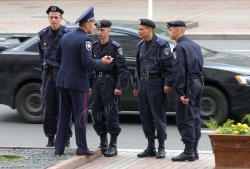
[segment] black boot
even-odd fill
[[[173,158],[170,160],[175,161],[183,161],[187,160],[189,161],[193,161],[195,160],[194,151],[194,143],[192,142],[185,142],[184,145],[185,143],[185,147],[184,152],[179,155],[175,157],[171,157]]]
[[[199,140],[196,140],[194,143],[194,152],[195,160],[198,160],[199,158],[198,150],[197,149]]]
[[[111,157],[116,156],[118,152],[117,151],[117,145],[116,147],[117,141],[117,136],[115,136],[111,135],[110,143],[108,149],[107,150],[104,154],[105,157]]]
[[[164,143],[165,140],[158,140],[159,144],[158,151],[156,155],[156,158],[165,158],[165,150],[164,152],[165,148]]]
[[[148,157],[148,156],[152,157],[156,156],[155,142],[154,139],[149,138],[148,141],[148,147],[142,152],[136,155],[141,158],[142,157]]]
[[[70,147],[70,137],[68,137],[66,142],[65,147]]]
[[[48,136],[48,145],[47,143],[46,147],[53,147],[54,145],[54,136],[50,136],[49,138]]]
[[[101,142],[99,147],[97,148],[100,148],[102,152],[103,155],[107,150],[108,148],[108,143],[107,134],[103,134],[105,135],[100,135],[100,140]]]

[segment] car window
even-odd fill
[[[38,52],[38,47],[37,43],[36,43],[32,45],[26,49],[26,51],[33,52]]]

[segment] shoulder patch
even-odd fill
[[[98,44],[98,41],[94,41],[96,42],[93,42],[93,45]]]
[[[122,45],[117,42],[112,40],[112,44],[115,46],[119,48],[120,47],[122,47],[120,46]]]
[[[70,29],[64,26],[63,27],[63,31],[67,33],[72,32]]]
[[[161,46],[163,46],[166,42],[161,39],[157,38],[156,42]]]
[[[136,45],[138,46],[142,44],[144,40],[143,39]]]
[[[39,36],[45,33],[48,29],[48,27],[45,28],[38,32],[38,34]]]

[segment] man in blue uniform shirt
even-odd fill
[[[167,25],[171,39],[175,40],[177,43],[173,50],[173,83],[176,93],[175,107],[176,113],[176,123],[183,142],[185,146],[184,152],[179,155],[175,157],[172,157],[172,161],[186,161],[184,160],[193,161],[199,159],[198,151],[197,150],[198,142],[201,136],[200,116],[201,100],[203,89],[203,75],[202,77],[203,59],[201,49],[198,44],[190,40],[184,35],[185,31],[186,25],[183,21],[179,21],[168,22]]]
[[[156,158],[165,158],[165,147],[164,143],[167,138],[166,127],[166,102],[165,93],[170,93],[172,84],[172,79],[171,50],[169,44],[155,35],[153,31],[156,26],[154,22],[148,19],[139,19],[138,24],[138,32],[140,36],[143,40],[138,43],[138,50],[136,58],[137,78],[135,81],[134,96],[138,96],[139,104],[140,117],[142,124],[143,129],[145,136],[148,140],[148,148],[141,153],[137,154],[138,157],[156,156]],[[155,139],[158,139],[159,145],[157,154],[156,155],[155,143]]]
[[[89,151],[87,144],[86,134],[88,103],[89,88],[88,75],[88,69],[94,68],[95,69],[103,69],[104,65],[111,63],[112,59],[107,60],[107,57],[103,57],[102,59],[92,59],[92,40],[86,34],[92,34],[95,28],[94,8],[91,7],[86,11],[77,19],[75,23],[79,23],[79,28],[76,29],[76,31],[66,34],[60,41],[58,47],[56,51],[55,60],[61,64],[57,80],[56,85],[59,89],[59,117],[57,135],[55,145],[55,154],[60,155],[64,153],[65,146],[64,146],[67,139],[67,127],[70,123],[71,111],[72,110],[75,126],[76,144],[77,146],[76,155],[92,155],[95,153],[93,151]]]
[[[92,50],[94,58],[99,59],[107,55],[112,57],[114,59],[112,63],[103,67],[102,69],[94,69],[93,73],[90,77],[90,95],[92,92],[92,100],[94,104],[92,107],[92,113],[94,122],[93,126],[96,132],[100,137],[101,142],[99,147],[102,151],[105,157],[112,157],[117,155],[117,147],[116,145],[118,136],[122,129],[119,126],[118,103],[119,96],[122,94],[122,89],[125,82],[126,84],[128,69],[126,63],[125,56],[124,58],[121,45],[117,42],[109,38],[109,33],[111,32],[111,28],[112,23],[108,20],[99,20],[96,24],[99,40],[94,42]],[[109,146],[108,147],[107,132],[111,135]]]
[[[56,61],[54,56],[55,54],[56,48],[62,36],[67,33],[72,31],[67,28],[61,25],[60,24],[64,11],[60,8],[56,6],[50,6],[46,12],[48,15],[48,19],[50,23],[50,26],[43,29],[38,33],[38,44],[39,54],[43,70],[42,77],[42,81],[41,96],[43,104],[43,111],[44,115],[43,126],[46,137],[48,137],[48,143],[45,147],[50,147],[54,146],[54,138],[56,134],[57,127],[58,111],[58,90],[56,87],[56,81],[58,72],[60,65],[60,63]],[[72,136],[71,125],[70,123],[68,131],[68,138],[66,144],[68,148],[70,144],[70,137]]]

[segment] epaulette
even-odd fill
[[[119,47],[117,48],[121,47],[121,44],[117,43],[119,42],[113,41],[112,40],[112,44],[117,47]]]
[[[45,33],[48,29],[48,27],[45,28],[38,32],[38,34],[39,36]]]
[[[157,38],[156,42],[161,46],[163,46],[166,42],[159,38]]]
[[[96,41],[91,44],[93,45],[98,43],[98,40],[96,40]]]
[[[144,40],[143,39],[136,45],[138,46],[142,44]]]
[[[67,33],[72,32],[70,29],[64,26],[63,27],[63,31]]]

